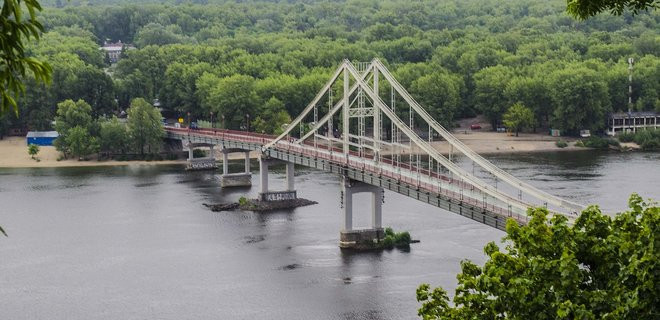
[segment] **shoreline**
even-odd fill
[[[508,136],[503,133],[459,130],[452,133],[458,138],[469,148],[482,155],[509,155],[514,154],[592,151],[595,149],[583,147],[576,147],[575,143],[579,138],[563,137],[552,137],[547,135],[528,133],[521,133],[519,137]],[[74,159],[58,160],[60,153],[51,146],[42,146],[37,156],[41,161],[38,162],[30,158],[27,152],[27,146],[24,137],[7,137],[0,141],[0,169],[23,168],[85,167],[130,166],[177,165],[184,165],[187,159],[152,161],[137,160],[133,161],[123,161],[111,160],[99,161],[95,160],[79,161]],[[437,141],[430,144],[441,153],[447,155],[451,149],[445,141]],[[568,146],[564,148],[559,148],[554,144],[559,140],[567,142]],[[229,160],[243,159],[243,155],[231,154]],[[258,158],[259,153],[255,151],[250,153],[250,159]],[[412,148],[412,152],[422,151],[417,148]],[[216,159],[222,159],[221,155],[216,154]]]

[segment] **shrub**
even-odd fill
[[[584,146],[586,147],[598,149],[606,149],[610,147],[608,146],[619,146],[619,142],[617,140],[610,138],[603,138],[596,136],[592,136],[582,141]]]
[[[408,246],[411,242],[411,237],[409,232],[405,232],[397,233],[392,230],[394,229],[387,227],[389,228],[385,228],[385,238],[382,240],[381,245],[383,248],[390,249],[396,246],[399,247],[403,247]]]
[[[249,200],[245,197],[240,197],[238,202],[241,207],[244,207],[249,205]]]
[[[389,235],[383,239],[382,244],[383,248],[387,248],[390,249],[394,247],[395,242],[394,237],[393,237]]]
[[[633,142],[634,140],[635,134],[633,133],[628,132],[626,133],[622,133],[617,136],[618,140],[621,142]]]
[[[193,157],[197,158],[201,157],[205,157],[206,156],[206,152],[204,150],[198,149],[194,149],[193,152]]]
[[[568,143],[562,140],[559,140],[555,142],[556,146],[560,148],[564,148],[568,146]]]
[[[40,150],[39,146],[34,144],[29,144],[28,149],[28,153],[31,157],[32,159],[36,160],[35,157],[39,152]]]
[[[395,237],[395,244],[398,246],[406,246],[410,244],[411,242],[411,237],[408,231],[405,232],[397,233]]]

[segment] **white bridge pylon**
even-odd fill
[[[469,193],[472,198],[490,200],[502,208],[516,209],[519,213],[533,206],[550,206],[551,212],[571,216],[585,206],[552,195],[516,178],[493,164],[469,148],[431,117],[398,82],[377,58],[368,63],[357,63],[358,68],[348,60],[344,60],[327,83],[296,119],[274,140],[263,146],[264,151],[282,141],[287,142],[297,134],[297,138],[294,143],[319,151],[363,160],[384,167],[393,168],[400,173],[462,194]],[[469,159],[484,172],[495,177],[495,187],[470,173],[452,161],[452,152],[447,158],[430,144],[435,138],[445,140],[452,149]],[[510,186],[507,191],[497,187],[497,181],[502,181]],[[451,175],[448,180],[444,173]]]

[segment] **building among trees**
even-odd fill
[[[647,128],[657,129],[660,125],[660,113],[649,111],[640,111],[638,112],[620,112],[611,114],[608,119],[608,123],[607,134],[613,136],[619,133],[626,132],[635,132],[640,129],[649,129]]]
[[[124,49],[135,49],[135,47],[129,44],[122,43],[120,39],[117,43],[113,43],[105,41],[103,46],[99,48],[99,49],[104,51],[108,58],[111,63],[115,63],[119,61],[121,54]]]

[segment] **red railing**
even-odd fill
[[[298,154],[313,158],[320,158],[338,164],[360,169],[364,171],[380,175],[414,186],[419,190],[443,195],[471,206],[478,207],[501,216],[513,218],[520,222],[527,222],[528,217],[516,213],[512,213],[510,208],[503,208],[482,199],[476,199],[446,188],[442,188],[440,184],[433,184],[425,182],[421,179],[401,174],[401,170],[441,180],[447,184],[472,191],[481,192],[472,185],[460,180],[454,179],[426,169],[416,167],[404,162],[398,162],[393,159],[382,158],[381,162],[397,170],[383,170],[384,166],[379,166],[355,159],[361,159],[374,160],[373,155],[363,154],[353,151],[349,151],[349,156],[344,155],[342,148],[317,143],[316,148],[312,142],[305,142],[301,144],[294,144],[295,137],[287,141],[278,141],[273,147],[278,150]],[[165,130],[188,135],[204,135],[216,137],[222,140],[228,140],[263,145],[274,140],[276,136],[251,132],[223,129],[196,129],[167,127]]]

